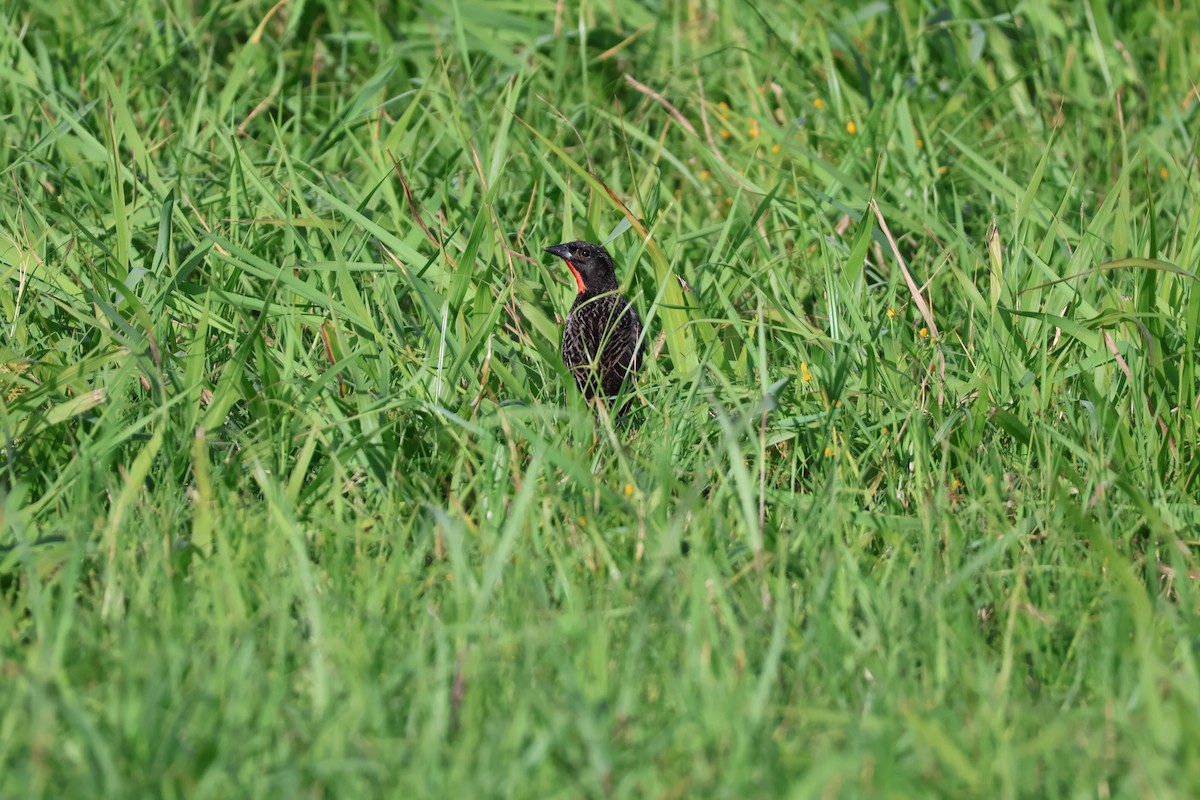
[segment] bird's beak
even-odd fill
[[[565,260],[570,261],[572,257],[572,251],[569,245],[564,243],[544,248],[545,251]]]

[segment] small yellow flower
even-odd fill
[[[813,102],[814,107],[818,110],[824,109],[824,100],[818,97]]]
[[[834,452],[831,447],[827,446],[824,451],[825,458],[830,458]]]
[[[730,132],[726,129],[722,128],[719,133],[722,139],[728,139],[730,136]]]
[[[890,319],[894,318],[896,313],[894,309],[890,308],[888,308],[886,314],[887,312],[887,317]]]
[[[698,176],[700,180],[707,180],[711,177],[711,173],[707,170],[701,170]]]
[[[626,497],[631,497],[634,493],[634,486],[630,483],[626,483],[624,487],[624,493]]]
[[[1169,175],[1169,171],[1167,167],[1162,167],[1160,171],[1160,175],[1163,180],[1168,179]]]
[[[578,519],[578,523],[580,527],[586,527],[586,518],[582,516],[581,515]]]
[[[921,327],[919,331],[919,335],[923,338],[927,338],[929,335],[929,331],[927,327]]]
[[[919,138],[915,140],[915,145],[917,149],[919,149],[923,148],[924,144],[923,139]]]
[[[948,173],[948,168],[945,164],[938,167],[938,173],[943,176]]]
[[[751,138],[758,138],[760,132],[758,124],[756,120],[752,119],[751,118],[748,133]]]
[[[771,148],[771,152],[776,154],[780,152],[781,148],[779,144],[773,144]]]
[[[845,128],[847,133],[854,136],[857,132],[857,128],[856,124],[852,121],[847,121]]]

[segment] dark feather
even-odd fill
[[[579,289],[565,323],[562,345],[563,362],[572,373],[580,390],[589,400],[599,394],[609,399],[619,394],[623,385],[641,366],[643,346],[641,342],[642,324],[637,312],[619,292],[611,256],[603,247],[587,242],[570,242],[545,249],[565,260],[574,275]]]
[[[564,364],[573,372],[578,388],[590,399],[598,392],[609,398],[619,394],[626,379],[640,368],[642,355],[641,333],[642,323],[635,309],[622,297],[614,292],[593,297],[582,294],[577,296],[565,324],[562,348]]]

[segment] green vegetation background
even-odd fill
[[[8,797],[1193,797],[1200,793],[1198,334],[1196,167],[1200,8],[1185,2],[918,2],[834,4],[804,0],[429,0],[387,10],[363,1],[201,2],[9,3],[0,15],[0,430],[0,795]],[[631,426],[615,428],[570,392],[556,350],[573,283],[543,245],[610,238],[623,284],[649,324],[649,357]]]

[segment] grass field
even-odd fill
[[[1197,139],[1200,127],[1200,7],[1183,2],[894,2],[844,8],[812,0],[428,0],[386,17],[364,0],[64,2],[8,5],[0,16],[0,429],[0,796],[17,798],[700,797],[1190,798],[1200,794],[1200,316]],[[544,246],[576,238],[609,243],[624,289],[648,323],[647,358],[627,426],[585,406],[558,359],[560,328],[575,285]]]

